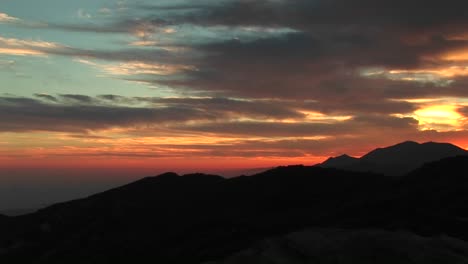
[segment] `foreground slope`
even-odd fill
[[[10,218],[4,215],[1,215],[0,213],[0,224],[6,222],[7,220],[8,219]]]
[[[427,164],[400,179],[396,185],[381,195],[378,199],[359,208],[354,208],[347,219],[351,225],[356,224],[363,226],[373,226],[394,229],[408,229],[423,234],[446,234],[468,240],[468,156],[458,156]]]
[[[394,232],[375,229],[356,230],[338,229],[309,229],[301,231],[269,238],[259,242],[247,249],[215,262],[210,262],[206,264],[255,264],[259,263],[282,264],[322,263],[369,264],[382,263],[413,264],[417,263],[426,264],[468,263],[468,242],[446,236],[430,237],[425,237],[407,232],[399,231]]]

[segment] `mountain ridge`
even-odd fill
[[[393,176],[401,176],[429,162],[436,161],[444,158],[464,155],[468,155],[468,151],[452,144],[448,143],[429,142],[419,143],[412,141],[407,141],[383,148],[377,148],[371,151],[359,158],[353,158],[345,154],[338,157],[332,157],[316,166],[327,168],[338,168],[352,171],[373,172]]]
[[[191,263],[204,260],[217,259],[235,252],[267,235],[291,231],[307,225],[310,219],[318,216],[307,213],[309,207],[321,208],[334,207],[352,196],[360,195],[362,191],[381,184],[384,179],[371,174],[345,172],[308,166],[287,166],[276,168],[256,175],[225,179],[220,177],[202,175],[185,177],[167,173],[157,177],[149,177],[87,198],[54,205],[29,215],[14,217],[11,224],[0,226],[0,261],[6,259],[13,263],[12,259],[20,263],[31,262],[37,259],[47,264],[70,255],[86,256],[87,261],[75,263],[89,263],[90,256],[104,256],[96,262],[102,263],[114,263],[135,256],[147,257],[151,255],[166,263]],[[331,203],[326,197],[335,197]],[[18,243],[22,243],[22,247],[14,247]],[[314,197],[309,196],[310,192],[316,193]]]
[[[300,165],[282,166],[253,175],[226,179],[219,176],[199,173],[182,175],[167,173],[142,179],[86,198],[53,205],[32,214],[8,218],[5,222],[0,221],[0,262],[11,263],[63,263],[64,258],[69,263],[127,263],[132,260],[141,263],[200,263],[220,260],[246,249],[265,239],[311,228],[336,228],[345,230],[342,235],[346,237],[349,230],[377,229],[392,232],[406,230],[419,236],[437,236],[441,233],[468,242],[468,229],[465,222],[468,217],[468,156],[457,156],[430,163],[402,177],[389,177],[379,174]]]

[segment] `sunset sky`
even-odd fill
[[[407,140],[451,142],[465,149],[468,145],[468,1],[348,0],[222,0],[205,1],[173,0],[87,0],[75,1],[53,0],[0,0],[0,171],[29,170],[50,170],[97,169],[132,170],[139,175],[150,171],[205,171],[225,169],[258,168],[289,164],[314,164],[328,157],[345,153],[359,156],[375,148]]]

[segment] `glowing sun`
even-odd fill
[[[463,116],[457,111],[457,107],[454,105],[434,105],[421,108],[415,112],[416,117],[419,121],[422,128],[423,129],[452,130],[457,130],[462,124]]]

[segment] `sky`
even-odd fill
[[[401,0],[199,0],[88,0],[74,1],[52,0],[0,0],[0,188],[8,188],[10,195],[4,207],[16,200],[17,190],[27,182],[45,188],[60,181],[64,184],[86,178],[86,187],[98,182],[122,182],[122,175],[142,175],[170,170],[180,172],[237,170],[291,164],[314,164],[328,157],[344,154],[360,156],[373,149],[407,140],[447,142],[468,148],[468,30],[467,1]],[[23,188],[23,193],[31,193],[30,189]]]

